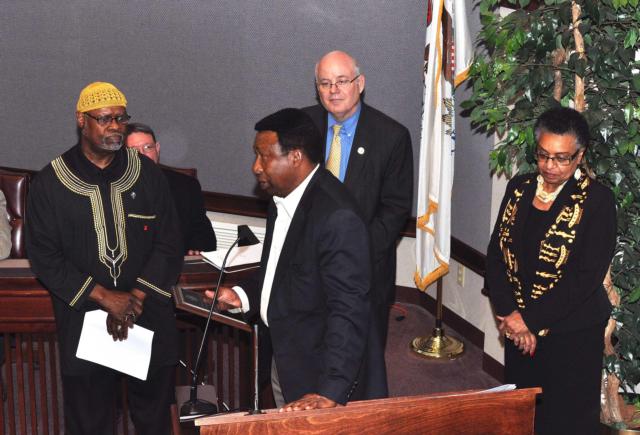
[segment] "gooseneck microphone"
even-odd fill
[[[224,258],[217,283],[212,302],[204,328],[203,335],[199,348],[192,374],[192,380],[190,388],[190,399],[181,406],[180,413],[180,419],[183,421],[189,420],[204,416],[215,414],[218,412],[217,406],[209,401],[198,399],[197,395],[198,375],[202,354],[208,335],[210,321],[216,305],[219,290],[225,271],[226,263],[229,255],[235,246],[246,246],[259,243],[258,239],[247,225],[238,225],[238,236],[227,251]]]

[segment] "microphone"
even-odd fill
[[[259,239],[255,235],[247,225],[239,225],[237,229],[238,240],[238,247],[253,245],[260,243]]]
[[[225,272],[225,268],[228,257],[235,246],[246,246],[259,243],[258,239],[247,225],[238,225],[238,236],[227,251],[222,264],[212,302],[204,328],[203,335],[192,373],[192,380],[190,388],[190,399],[181,406],[180,411],[180,420],[185,421],[201,417],[218,413],[218,409],[216,405],[208,401],[197,398],[198,373],[201,362],[202,353],[208,334],[210,321],[216,305],[219,289]]]

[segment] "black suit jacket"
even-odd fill
[[[161,168],[168,182],[180,222],[180,226],[183,238],[185,252],[189,250],[206,251],[212,251],[216,250],[216,237],[210,221],[207,217],[202,193],[200,184],[197,179],[188,176],[166,168]]]
[[[523,195],[519,203],[512,234],[512,252],[519,266],[524,293],[525,309],[520,311],[527,326],[534,334],[547,327],[552,334],[574,331],[598,325],[607,319],[612,309],[602,283],[612,258],[616,242],[616,213],[614,197],[610,189],[595,181],[591,181],[575,240],[571,246],[569,257],[559,282],[538,299],[531,299],[531,290],[535,275],[537,262],[526,263],[523,259],[524,244],[531,232],[526,225],[536,188],[535,173],[514,177],[508,184],[488,249],[485,283],[497,315],[506,316],[518,309],[512,286],[507,278],[505,261],[499,246],[499,223],[509,197],[527,179],[532,180],[524,189]],[[572,176],[545,215],[544,228],[550,227],[563,207],[567,206],[571,195],[578,192],[577,184]]]
[[[275,272],[267,314],[273,352],[284,397],[288,403],[308,393],[317,393],[342,404],[346,403],[356,383],[384,385],[386,395],[386,373],[382,372],[367,372],[368,379],[364,379],[363,363],[369,358],[378,358],[378,368],[384,357],[380,349],[376,356],[366,352],[366,345],[371,327],[369,294],[370,280],[370,253],[367,229],[351,197],[341,183],[323,168],[319,168],[310,181],[295,212],[284,243]],[[259,312],[261,290],[270,250],[276,216],[276,205],[271,201],[269,209],[261,272],[254,281],[242,283],[250,302],[250,316]]]
[[[365,221],[369,228],[373,253],[373,275],[372,300],[378,304],[391,304],[395,298],[396,244],[399,235],[411,213],[413,189],[413,158],[410,134],[404,126],[381,112],[361,102],[362,106],[350,154],[344,184],[354,197],[363,214]],[[327,112],[320,104],[302,109],[313,118],[326,143],[328,116]]]

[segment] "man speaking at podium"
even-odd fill
[[[266,237],[262,257],[262,267],[253,279],[237,287],[219,289],[218,306],[225,309],[240,308],[250,316],[259,313],[261,321],[267,326],[273,349],[271,379],[277,406],[285,411],[334,407],[356,398],[364,399],[370,383],[387,386],[384,373],[372,373],[365,370],[372,358],[383,358],[382,352],[372,356],[366,346],[371,331],[370,278],[370,249],[367,229],[352,198],[343,185],[320,165],[323,155],[320,134],[310,117],[299,109],[284,109],[259,121],[254,128],[258,131],[253,148],[256,156],[252,169],[261,188],[274,197],[269,206]]]

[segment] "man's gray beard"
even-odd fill
[[[102,141],[99,145],[99,147],[106,151],[112,151],[114,152],[120,150],[123,145],[123,135],[112,135],[107,137],[103,137]]]

